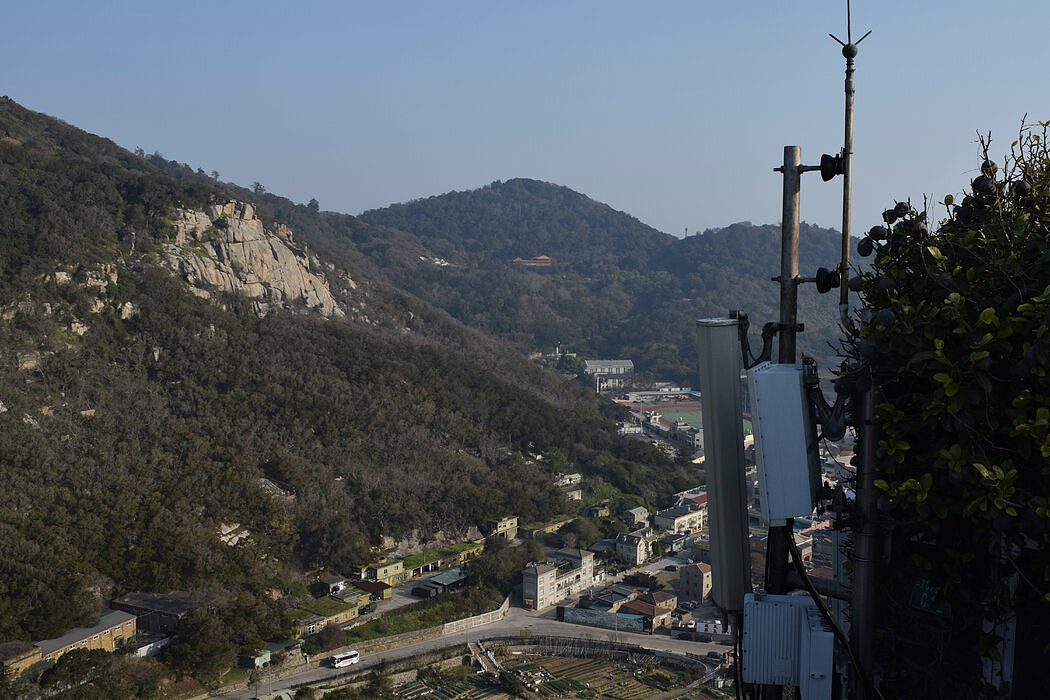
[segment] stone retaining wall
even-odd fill
[[[469,630],[476,627],[500,620],[506,615],[509,608],[510,597],[506,598],[501,606],[495,610],[468,618],[446,623],[443,627],[442,635],[448,635]]]

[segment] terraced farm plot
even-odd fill
[[[618,663],[604,659],[569,658],[559,657],[534,657],[526,661],[507,664],[506,668],[519,675],[536,697],[549,698],[606,698],[620,700],[643,700],[647,698],[664,697],[676,687],[685,685],[680,679],[682,673],[658,668],[642,669],[639,665]]]
[[[523,696],[535,700],[570,698],[621,700],[669,700],[673,698],[696,698],[711,697],[701,688],[685,690],[690,681],[698,677],[698,673],[684,667],[662,666],[655,655],[635,654],[627,659],[518,655],[513,655],[504,661],[502,668],[516,676],[528,690]],[[401,685],[395,692],[405,700],[512,700],[512,695],[504,691],[489,674],[461,668],[457,671],[447,672]],[[697,669],[702,676],[702,664]]]

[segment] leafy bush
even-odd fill
[[[882,641],[878,645],[886,686],[910,697],[971,697],[979,684],[981,658],[997,661],[1002,624],[1015,615],[1046,623],[1050,606],[1050,537],[1048,533],[1050,482],[1050,293],[1050,172],[1045,123],[1023,132],[1000,170],[985,157],[983,171],[960,201],[945,197],[949,216],[933,231],[925,213],[903,203],[883,214],[887,226],[874,228],[868,238],[876,252],[871,272],[862,275],[867,316],[857,327],[848,352],[857,366],[868,368],[883,397],[877,409],[881,430],[876,466],[886,514],[893,520],[892,569],[884,572]]]

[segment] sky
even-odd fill
[[[310,1],[145,2],[18,0],[5,7],[0,55],[0,94],[131,149],[140,148],[246,186],[259,181],[270,191],[302,203],[316,197],[323,210],[353,213],[523,176],[564,185],[676,236],[744,221],[775,224],[781,220],[783,148],[799,145],[806,165],[844,145],[844,57],[829,33],[846,40],[846,0],[718,2],[699,0],[648,3],[587,0]],[[1044,84],[1050,49],[1045,37],[1050,11],[1037,0],[955,1],[852,0],[853,39],[871,29],[856,58],[852,232],[865,232],[896,200],[937,201],[962,191],[979,172],[979,133],[992,135],[991,154],[1000,162],[1025,121],[1050,120],[1050,92]],[[802,176],[801,220],[841,228],[842,178],[826,183],[815,173]]]

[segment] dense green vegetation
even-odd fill
[[[507,513],[538,521],[565,508],[548,467],[527,454],[556,448],[585,476],[652,499],[692,484],[689,475],[641,442],[619,440],[614,431],[615,408],[415,298],[372,277],[352,260],[331,269],[354,278],[355,320],[325,320],[304,314],[276,313],[260,318],[243,300],[204,301],[191,293],[156,255],[176,207],[222,202],[239,195],[185,166],[141,157],[3,99],[0,106],[0,469],[5,487],[0,494],[0,640],[47,638],[92,618],[111,596],[129,590],[193,590],[207,594],[235,649],[277,634],[284,624],[265,591],[301,589],[303,572],[322,567],[335,571],[368,561],[381,536],[461,532]],[[217,539],[217,527],[240,522],[252,535],[233,548]],[[292,495],[272,496],[260,479],[281,483]]]
[[[479,190],[451,193],[365,213],[355,222],[330,220],[353,245],[397,284],[447,310],[455,318],[505,337],[524,351],[549,351],[557,342],[588,357],[631,358],[641,373],[690,385],[696,381],[695,320],[740,309],[750,314],[757,326],[777,318],[778,286],[769,280],[780,272],[780,227],[743,223],[681,239],[659,232],[626,215],[560,186],[522,179],[494,183]],[[835,294],[820,298],[809,284],[801,289],[800,318],[808,328],[800,337],[800,348],[825,361],[831,354],[828,343],[838,337]],[[834,267],[839,257],[840,235],[833,231],[802,225],[800,255],[802,273],[812,275],[818,266]],[[555,259],[551,268],[522,268],[508,262],[516,256],[527,258],[543,254]],[[445,266],[428,261],[436,257],[451,263]]]
[[[749,313],[756,329],[778,317],[778,286],[770,280],[780,269],[780,226],[740,223],[681,239],[654,230],[632,217],[563,187],[538,181],[518,179],[493,183],[481,189],[426,198],[353,217],[299,205],[271,193],[237,189],[237,195],[292,226],[300,238],[377,279],[384,279],[435,305],[466,324],[486,330],[514,344],[521,352],[551,351],[556,344],[590,358],[631,358],[642,375],[689,384],[696,382],[695,320],[738,309]],[[799,348],[829,368],[839,334],[836,293],[820,297],[811,284],[801,285],[799,315],[807,330],[799,336]],[[799,264],[803,275],[812,275],[818,266],[835,267],[842,239],[837,232],[802,223]],[[150,160],[182,180],[205,184],[210,180],[186,166],[156,157]],[[527,258],[545,253],[555,260],[550,268],[525,268],[509,263],[515,257]]]
[[[893,525],[889,565],[881,573],[879,669],[884,697],[1046,697],[1050,692],[1045,666],[1050,620],[1050,509],[1050,382],[1046,371],[1050,350],[1050,167],[1045,125],[1023,133],[1000,171],[986,158],[981,174],[961,201],[945,197],[950,216],[931,232],[924,212],[914,212],[907,203],[885,213],[886,226],[873,229],[868,242],[876,249],[872,271],[863,278],[868,320],[860,325],[851,352],[857,366],[869,368],[883,396],[877,412],[882,425],[877,461],[885,515]],[[999,643],[1011,634],[1017,630],[1012,655],[1013,686],[995,681],[1003,655]],[[981,672],[987,662],[995,674]]]

